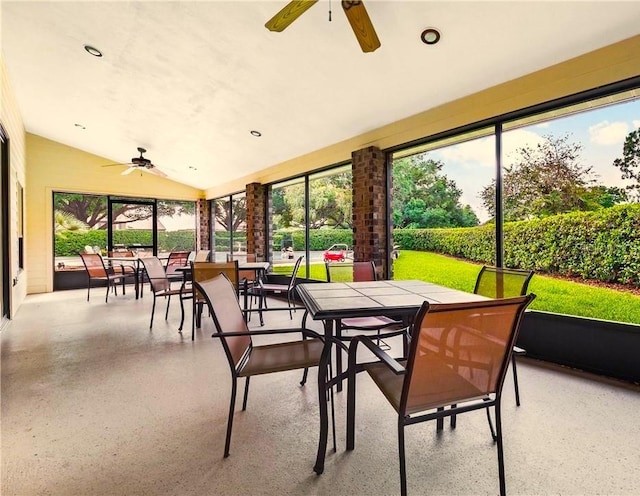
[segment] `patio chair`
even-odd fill
[[[478,275],[473,293],[492,298],[507,298],[526,294],[529,283],[534,274],[534,271],[516,269],[502,268],[487,266],[483,266]],[[526,350],[520,347],[514,346],[511,362],[513,375],[516,405],[520,407],[520,401],[516,362],[516,356],[522,356],[526,354]]]
[[[375,316],[373,317],[363,317],[346,319],[339,321],[336,325],[336,337],[339,339],[345,339],[349,341],[350,337],[342,335],[342,331],[352,330],[363,331],[373,331],[377,332],[376,340],[379,346],[382,341],[382,349],[391,349],[381,338],[394,336],[403,333],[398,331],[403,328],[402,321],[395,320],[384,316]],[[326,273],[328,282],[332,282],[334,278],[333,274],[337,272],[342,272],[345,268],[349,268],[352,273],[352,281],[357,282],[377,281],[377,276],[374,261],[365,261],[363,262],[354,262],[348,266],[325,262]],[[383,335],[381,333],[383,329],[388,329],[391,333]]]
[[[188,266],[188,259],[190,252],[188,251],[172,251],[169,255],[166,265],[165,271],[167,276],[170,281],[183,281],[183,273],[176,269],[183,268]]]
[[[201,317],[203,309],[206,304],[204,296],[197,289],[193,282],[203,282],[211,279],[223,273],[233,285],[236,295],[237,300],[240,293],[238,273],[238,261],[230,262],[191,262],[191,287],[184,293],[183,300],[188,298],[193,300],[192,324],[192,342],[195,337],[195,328],[201,326]]]
[[[156,302],[159,297],[167,298],[167,304],[165,314],[165,320],[168,319],[169,308],[171,300],[171,296],[175,295],[180,297],[183,291],[183,285],[178,288],[172,287],[172,282],[168,277],[162,264],[158,257],[152,256],[139,259],[145,270],[153,295],[153,303],[150,321],[150,329],[153,325]],[[181,299],[181,320],[184,321],[184,308]],[[180,273],[181,278],[184,277]]]
[[[353,450],[355,445],[356,374],[365,369],[398,414],[398,436],[401,495],[406,496],[407,490],[404,437],[404,426],[436,419],[439,429],[445,417],[486,408],[492,435],[497,444],[500,495],[506,494],[500,403],[504,380],[523,312],[535,295],[468,303],[430,305],[425,301],[414,320],[412,336],[407,360],[397,361],[383,351],[367,336],[354,336],[349,348],[347,416],[347,450]],[[360,341],[380,360],[372,363],[357,364],[357,348]],[[492,406],[495,410],[496,430],[494,434],[489,411]]]
[[[318,365],[324,345],[323,338],[315,332],[304,327],[306,322],[304,318],[300,328],[276,329],[249,331],[238,302],[236,289],[233,284],[225,275],[221,274],[209,280],[192,283],[202,295],[210,311],[216,330],[212,337],[220,339],[229,364],[232,379],[230,404],[224,452],[224,458],[229,456],[232,429],[238,378],[245,377],[245,386],[242,410],[246,410],[250,377],[256,375],[313,367]],[[252,343],[252,335],[288,334],[301,332],[303,340],[283,342],[257,346]],[[330,393],[332,416],[335,425],[332,396]],[[265,407],[265,414],[269,408],[268,403]]]
[[[291,275],[287,284],[276,282],[268,275],[262,280],[258,281],[259,285],[256,289],[259,296],[259,314],[261,326],[264,324],[262,310],[267,308],[266,297],[269,295],[286,295],[287,301],[287,307],[282,308],[282,310],[288,310],[290,315],[290,319],[294,319],[292,312],[296,310],[295,301],[295,289],[297,273],[304,258],[303,254],[296,261]],[[270,310],[281,310],[279,308]]]
[[[90,291],[93,281],[101,281],[106,282],[106,291],[105,302],[108,303],[109,290],[113,288],[114,293],[117,297],[117,284],[120,283],[122,284],[123,295],[126,294],[125,283],[126,275],[121,272],[117,272],[112,268],[106,267],[101,255],[93,253],[79,253],[88,274],[87,297],[88,302],[90,299]]]

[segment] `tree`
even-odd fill
[[[312,230],[322,227],[352,228],[352,183],[350,170],[338,173],[310,179],[309,210],[309,218],[307,223]],[[273,189],[271,194],[274,222],[276,228],[300,227],[305,225],[305,192],[304,183],[300,182],[280,188]]]
[[[640,201],[640,128],[627,135],[623,147],[623,157],[614,160],[613,165],[619,168],[622,174],[623,179],[635,180],[635,184],[631,184],[625,187],[630,192],[630,196],[636,201]]]
[[[216,222],[226,230],[236,232],[246,221],[246,197],[243,196],[238,198],[232,197],[231,210],[229,207],[229,202],[225,200],[214,201],[214,215]]]
[[[448,179],[441,171],[444,166],[443,162],[426,159],[424,154],[395,160],[393,164],[392,217],[394,227],[401,228],[465,227],[478,225],[479,220],[469,205],[461,205],[459,201],[462,193],[453,180]]]
[[[91,229],[106,229],[108,221],[107,196],[61,193],[55,193],[54,198],[54,210],[60,212],[68,214],[84,223]],[[122,204],[117,204],[113,211],[113,219],[119,219],[118,223],[127,223],[152,217],[151,209],[134,204],[127,204],[124,199]],[[158,216],[170,216],[184,214],[191,214],[195,212],[195,202],[179,201],[157,200]]]
[[[591,167],[582,165],[580,159],[582,145],[570,142],[568,134],[558,138],[547,134],[542,142],[534,146],[526,145],[516,151],[517,157],[512,165],[504,167],[503,182],[503,212],[506,221],[522,220],[543,217],[578,210],[585,211],[611,206],[624,200],[627,196],[618,188],[610,188],[595,184],[596,178]],[[490,185],[485,187],[479,195],[490,214],[495,215],[495,180]]]

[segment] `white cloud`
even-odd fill
[[[605,120],[604,121],[589,127],[590,141],[595,144],[600,145],[614,145],[623,143],[625,138],[629,131],[628,123],[622,122],[615,122],[611,123]]]
[[[634,129],[636,129],[640,128],[640,120],[633,120],[632,122]]]

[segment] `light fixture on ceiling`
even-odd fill
[[[252,130],[251,129],[250,134],[255,137],[260,137],[262,136],[261,132],[260,132],[256,130]]]
[[[102,52],[98,49],[90,45],[84,45],[84,49],[90,54],[96,57],[101,57],[103,56]]]
[[[439,31],[434,28],[426,28],[421,34],[421,39],[425,44],[429,45],[433,45],[439,42],[441,35]]]

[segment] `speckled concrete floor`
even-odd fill
[[[148,327],[151,298],[136,301],[132,295],[111,298],[108,306],[97,295],[87,304],[83,290],[30,296],[2,335],[2,495],[303,495],[383,495],[399,493],[395,413],[365,375],[359,378],[356,451],[345,453],[345,393],[337,394],[338,452],[328,452],[325,474],[317,477],[312,470],[318,434],[317,405],[313,371],[308,387],[299,388],[297,371],[253,378],[247,411],[236,413],[230,458],[222,458],[230,384],[229,371],[219,341],[210,338],[211,322],[207,321],[194,342],[176,332],[179,314],[175,306],[166,324],[160,316],[151,332]],[[637,390],[522,361],[519,370],[523,407],[515,407],[509,375],[503,400],[507,487],[509,494],[640,495],[640,395]],[[410,494],[497,494],[498,488],[496,455],[483,411],[460,416],[457,429],[436,435],[432,422],[407,428],[408,485]],[[290,325],[286,312],[268,313],[270,325]]]

